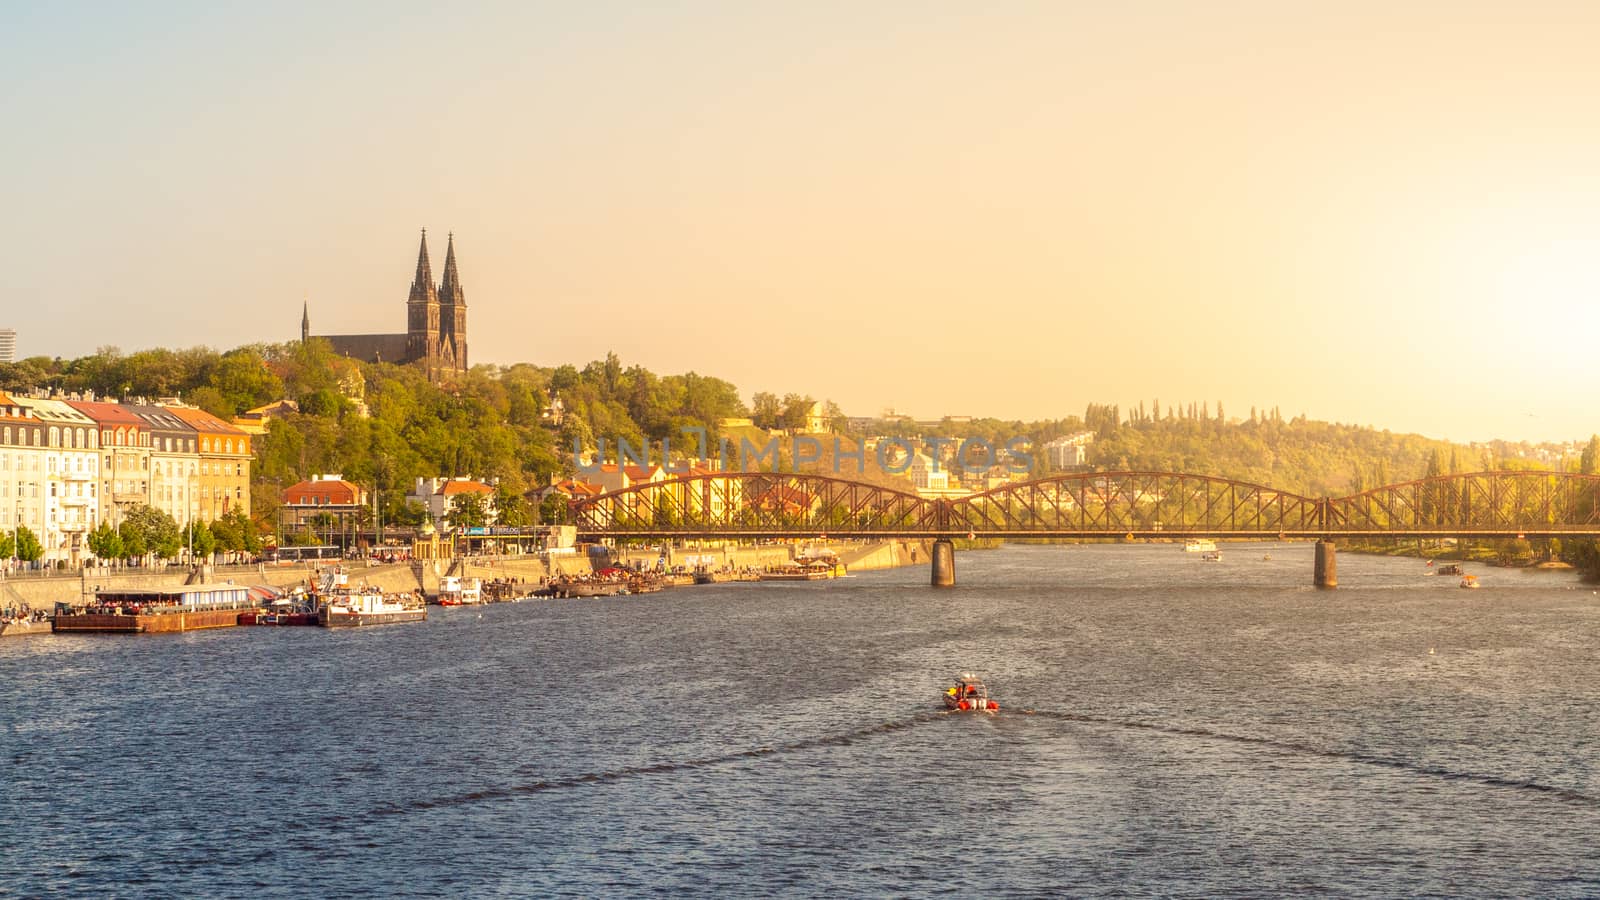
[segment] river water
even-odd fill
[[[959,587],[934,591],[922,566],[824,583],[707,586],[612,600],[541,601],[433,611],[427,624],[364,629],[258,628],[157,636],[53,636],[2,641],[0,894],[272,896],[593,896],[696,893],[724,896],[1086,896],[1367,895],[1600,896],[1600,754],[1600,596],[1569,574],[1476,568],[1484,589],[1461,591],[1454,577],[1425,578],[1421,561],[1341,554],[1337,592],[1311,589],[1311,545],[1224,545],[1225,561],[1210,565],[1172,545],[1024,547],[958,554]],[[1004,708],[998,716],[942,715],[937,694],[958,669],[979,670]]]

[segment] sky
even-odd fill
[[[581,364],[610,352],[659,372],[699,371],[757,390],[832,398],[849,413],[1064,418],[1094,403],[1222,403],[1231,417],[1255,408],[1452,439],[1571,440],[1600,430],[1593,390],[1600,338],[1600,3],[955,2],[657,3],[0,3],[4,286],[0,325],[17,329],[19,355],[78,357],[102,347],[230,347],[297,338],[302,301],[310,304],[313,333],[401,332],[420,228],[428,228],[439,274],[446,232],[456,233],[473,363]]]

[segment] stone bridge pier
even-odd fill
[[[1336,560],[1336,547],[1333,541],[1325,538],[1317,541],[1315,546],[1314,569],[1314,585],[1319,588],[1337,588]]]
[[[935,541],[932,546],[931,561],[931,584],[935,587],[950,587],[955,585],[956,581],[954,546],[952,541],[946,538],[942,538]]]

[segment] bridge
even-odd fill
[[[948,557],[949,583],[953,583],[953,538],[1316,538],[1318,542],[1316,583],[1333,587],[1334,540],[1343,537],[1441,538],[1600,537],[1600,476],[1546,471],[1494,471],[1440,476],[1394,484],[1336,498],[1313,498],[1259,484],[1195,474],[1127,471],[1065,474],[1009,484],[966,496],[923,496],[897,488],[825,475],[778,472],[730,472],[694,475],[636,484],[619,491],[571,501],[570,514],[580,538],[629,540],[807,538],[934,539],[935,582],[941,582],[941,559]]]

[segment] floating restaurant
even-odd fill
[[[59,608],[54,618],[53,631],[57,633],[132,633],[177,632],[211,628],[238,626],[241,612],[255,609],[256,602],[247,586],[228,584],[197,584],[165,589],[109,590],[97,592],[94,605],[84,608]]]

